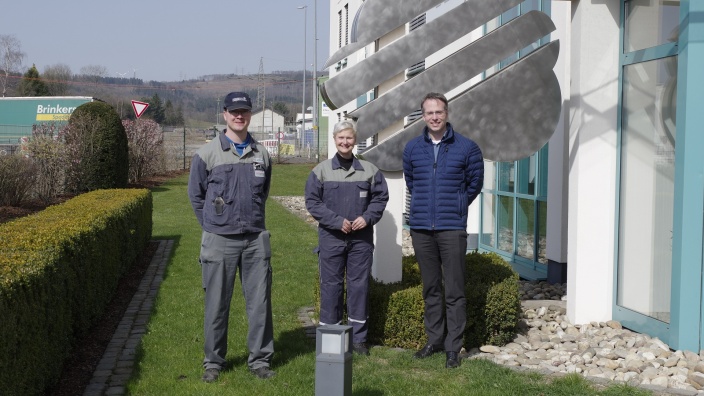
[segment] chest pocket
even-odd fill
[[[250,184],[251,185],[253,194],[257,196],[263,193],[264,187],[266,183],[266,177],[267,165],[263,159],[256,158],[251,164],[247,164],[251,169],[249,170]]]
[[[345,198],[341,191],[339,182],[323,182],[323,193],[322,200],[329,209],[336,211],[338,207],[343,207],[345,204]]]
[[[368,206],[371,199],[371,183],[367,181],[360,181],[356,182],[355,201],[355,208],[357,212],[357,216],[363,214],[366,210]]]
[[[218,197],[222,197],[226,203],[230,203],[233,198],[229,186],[231,185],[231,181],[234,176],[233,171],[233,166],[228,164],[229,165],[224,165],[214,168],[210,176],[208,188],[208,197],[211,203]]]

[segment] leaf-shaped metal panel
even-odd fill
[[[326,103],[333,110],[353,100],[367,91],[403,71],[409,66],[422,61],[427,57],[498,16],[502,13],[519,4],[523,0],[468,0],[449,12],[395,41],[369,57],[327,81],[320,88]],[[373,19],[382,23],[384,17],[375,15]]]
[[[428,92],[447,92],[460,85],[555,30],[554,22],[545,14],[537,11],[532,11],[509,22],[454,54],[371,102],[348,114],[348,116],[357,119],[358,139],[366,139],[420,108],[420,100]]]
[[[450,120],[456,132],[473,139],[480,147],[485,159],[497,161],[514,161],[527,157],[541,148],[551,137],[557,124],[561,109],[561,96],[559,84],[552,69],[555,64],[559,50],[559,42],[555,41],[543,46],[526,57],[495,74],[450,101]],[[407,142],[419,135],[425,125],[421,119],[364,152],[364,158],[370,161],[383,170],[392,171],[402,170],[402,153]]]
[[[326,61],[325,68],[339,61],[386,34],[403,25],[412,19],[446,0],[418,0],[410,1],[368,0],[363,2],[354,19],[350,44],[341,48]]]
[[[553,134],[561,112],[561,91],[553,69],[559,53],[559,42],[552,42],[539,48],[450,100],[449,119],[456,131],[474,140],[481,147],[485,159],[499,161],[512,161],[527,157],[541,148]],[[358,138],[365,139],[384,129],[418,109],[420,101],[427,92],[447,93],[555,30],[553,22],[543,12],[533,11],[517,18],[465,47],[349,115],[358,119]],[[466,0],[449,12],[393,42],[368,58],[327,81],[321,88],[321,94],[331,110],[347,103],[460,38],[518,4],[522,0]],[[368,0],[355,21],[359,42],[363,46],[399,26],[401,20],[407,21],[436,2],[431,1],[407,2],[396,0]],[[402,153],[406,143],[421,133],[425,123],[419,120],[364,152],[364,157],[386,171],[402,170]]]

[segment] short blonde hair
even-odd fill
[[[357,136],[356,124],[357,123],[352,120],[342,120],[335,124],[333,130],[333,137],[334,137],[339,133],[345,130],[351,130],[356,140]]]

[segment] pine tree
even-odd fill
[[[154,121],[160,124],[163,124],[165,120],[165,112],[163,104],[161,99],[158,94],[155,93],[152,97],[150,102],[150,106],[147,110],[151,110],[151,115]]]
[[[37,69],[33,63],[33,66],[24,74],[22,79],[20,82],[18,89],[19,96],[24,96],[28,97],[35,96],[49,96],[50,94],[48,88],[44,82],[41,78]]]

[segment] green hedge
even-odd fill
[[[152,228],[152,195],[147,189],[96,190],[82,195],[33,215],[0,225],[0,354],[0,388],[4,395],[40,394],[58,380],[64,360],[68,355],[75,340],[86,332],[99,319],[114,293],[120,278],[128,269],[150,240]]]
[[[114,107],[102,101],[95,101],[81,104],[74,110],[69,119],[68,130],[63,136],[69,151],[69,155],[75,155],[80,161],[71,161],[68,171],[68,186],[71,192],[86,192],[100,189],[123,188],[127,186],[129,171],[129,154],[128,141],[125,129],[119,116]]]
[[[504,345],[514,338],[521,313],[517,274],[505,260],[493,253],[471,253],[466,256],[467,274],[466,290],[467,302],[467,323],[464,340],[465,348],[469,348],[488,344],[497,345]],[[368,340],[374,344],[411,349],[418,349],[427,342],[423,321],[424,304],[422,296],[422,284],[417,262],[413,256],[403,258],[403,273],[401,283],[385,284],[372,280],[370,286],[370,303]]]

